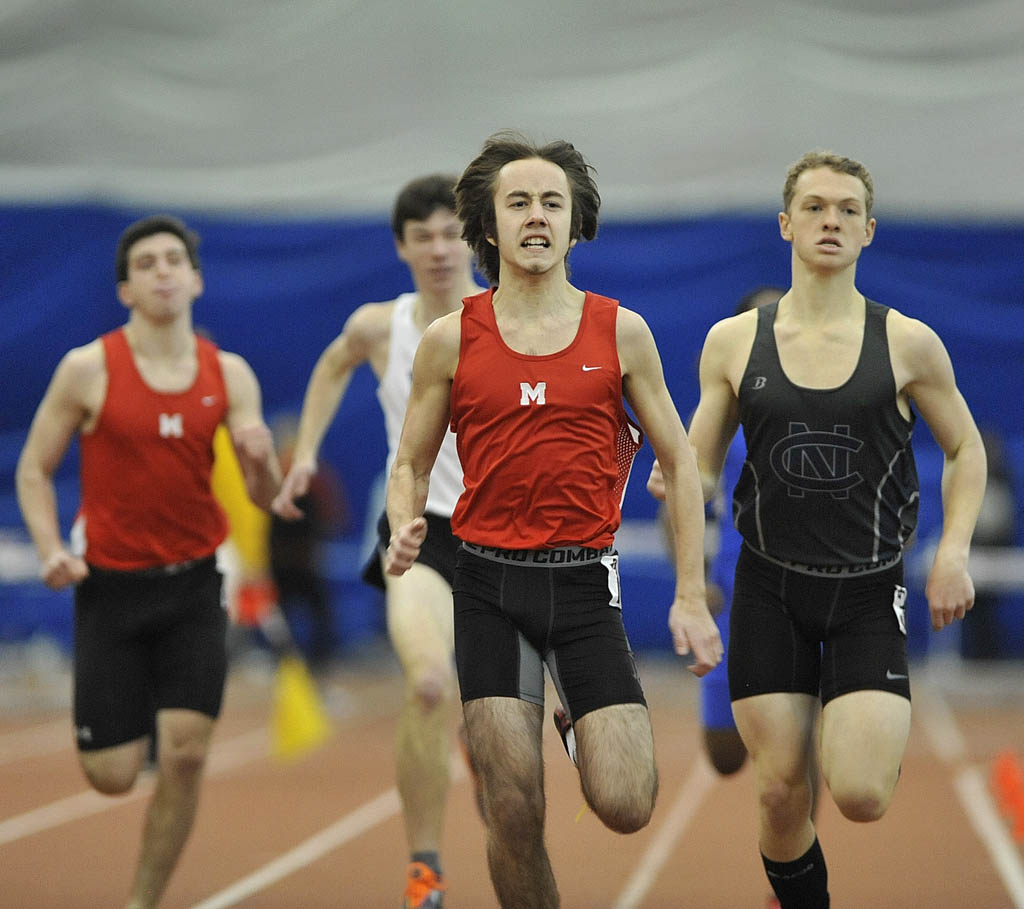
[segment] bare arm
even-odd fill
[[[341,332],[319,357],[306,388],[292,460],[280,491],[272,503],[274,512],[291,521],[302,517],[302,512],[294,502],[309,491],[311,480],[316,473],[319,450],[328,428],[335,416],[356,368],[370,359],[374,350],[387,340],[392,308],[387,304],[366,304],[352,313]]]
[[[413,382],[400,441],[387,487],[386,508],[392,536],[385,560],[387,573],[401,575],[414,563],[426,534],[426,523],[422,513],[426,504],[430,474],[450,419],[450,398],[451,384],[457,364],[461,327],[461,313],[456,312],[437,320],[428,327],[418,348],[413,367]]]
[[[228,406],[226,421],[245,481],[248,494],[253,503],[268,511],[281,483],[280,469],[270,432],[263,418],[260,388],[256,377],[248,363],[238,355],[220,351],[219,356],[227,390]]]
[[[618,348],[623,377],[623,392],[655,450],[664,482],[666,511],[672,530],[677,589],[668,615],[676,652],[683,655],[693,652],[695,661],[690,670],[697,675],[704,675],[721,661],[723,650],[718,630],[707,608],[704,574],[704,516],[700,482],[694,458],[681,422],[665,384],[660,360],[653,337],[643,318],[620,307],[617,326]]]
[[[905,374],[903,389],[920,412],[944,454],[942,482],[943,524],[940,540],[926,586],[933,629],[938,630],[963,617],[974,604],[974,586],[967,569],[970,543],[984,494],[987,471],[983,442],[969,409],[957,387],[951,362],[943,344],[935,333],[922,323],[891,312],[888,323],[898,376]]]
[[[689,443],[695,454],[704,501],[709,501],[717,490],[726,454],[739,425],[738,402],[734,385],[742,377],[735,375],[738,366],[737,351],[748,351],[752,342],[754,322],[746,314],[717,323],[709,332],[702,351],[700,363],[700,399],[689,429]],[[664,486],[660,462],[656,460],[647,484],[649,492],[660,500],[664,500]]]
[[[16,488],[21,513],[42,561],[41,577],[47,587],[58,589],[79,582],[88,575],[86,562],[68,553],[60,534],[53,476],[63,459],[73,437],[94,414],[105,392],[105,372],[102,348],[98,341],[68,352],[61,361],[36,412],[17,465]]]

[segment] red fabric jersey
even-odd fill
[[[210,478],[213,461],[213,435],[227,412],[227,394],[215,344],[197,336],[198,373],[192,387],[179,393],[161,393],[149,388],[138,371],[122,328],[101,337],[106,361],[107,391],[95,430],[81,436],[81,502],[75,533],[84,533],[86,561],[103,568],[127,571],[172,564],[210,556],[227,534],[226,516],[211,492]]]
[[[587,292],[577,335],[567,348],[551,355],[531,356],[514,351],[502,341],[494,315],[491,290],[464,300],[459,360],[451,391],[451,426],[455,433],[466,486],[452,517],[452,529],[461,539],[481,545],[512,549],[543,549],[576,544],[598,548],[610,545],[621,520],[620,506],[633,457],[641,441],[640,431],[629,423],[623,407],[620,369],[616,339],[617,301]]]

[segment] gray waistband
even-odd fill
[[[778,566],[803,574],[821,577],[841,577],[865,575],[880,572],[892,567],[900,562],[903,554],[899,553],[889,558],[870,563],[843,565],[813,565],[775,558],[759,550],[748,546],[751,552]]]
[[[529,567],[551,568],[556,567],[576,567],[598,561],[615,551],[613,546],[596,549],[584,547],[562,547],[550,549],[531,550],[525,549],[505,549],[483,546],[463,541],[463,548],[473,554],[492,561]]]

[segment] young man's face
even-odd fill
[[[570,239],[572,211],[571,192],[566,174],[560,166],[544,159],[530,158],[509,162],[499,171],[493,202],[495,211],[496,237],[488,237],[489,241],[498,248],[502,272],[506,267],[532,275],[543,274],[556,267],[564,269],[564,261],[575,240]]]
[[[467,244],[461,238],[462,224],[453,212],[445,208],[438,208],[425,220],[406,220],[403,225],[402,238],[396,241],[397,256],[407,264],[412,274],[415,286],[422,291],[438,293],[463,290],[472,254]]]
[[[837,271],[855,263],[862,249],[871,243],[876,220],[867,217],[866,192],[863,182],[857,177],[824,166],[803,171],[797,179],[789,209],[779,214],[780,231],[783,238],[793,245],[794,253],[812,270]]]
[[[174,318],[189,307],[203,289],[201,274],[193,267],[184,242],[173,233],[156,233],[138,240],[128,250],[127,280],[118,283],[118,296],[122,303],[129,308],[137,308],[146,315],[160,321]]]

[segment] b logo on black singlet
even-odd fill
[[[792,422],[788,425],[790,434],[775,444],[770,451],[770,464],[777,477],[787,485],[789,496],[802,497],[807,493],[827,493],[838,499],[847,499],[850,490],[863,481],[862,475],[851,467],[851,456],[862,448],[863,442],[850,436],[849,425],[834,425],[832,432],[810,431],[805,423]]]

